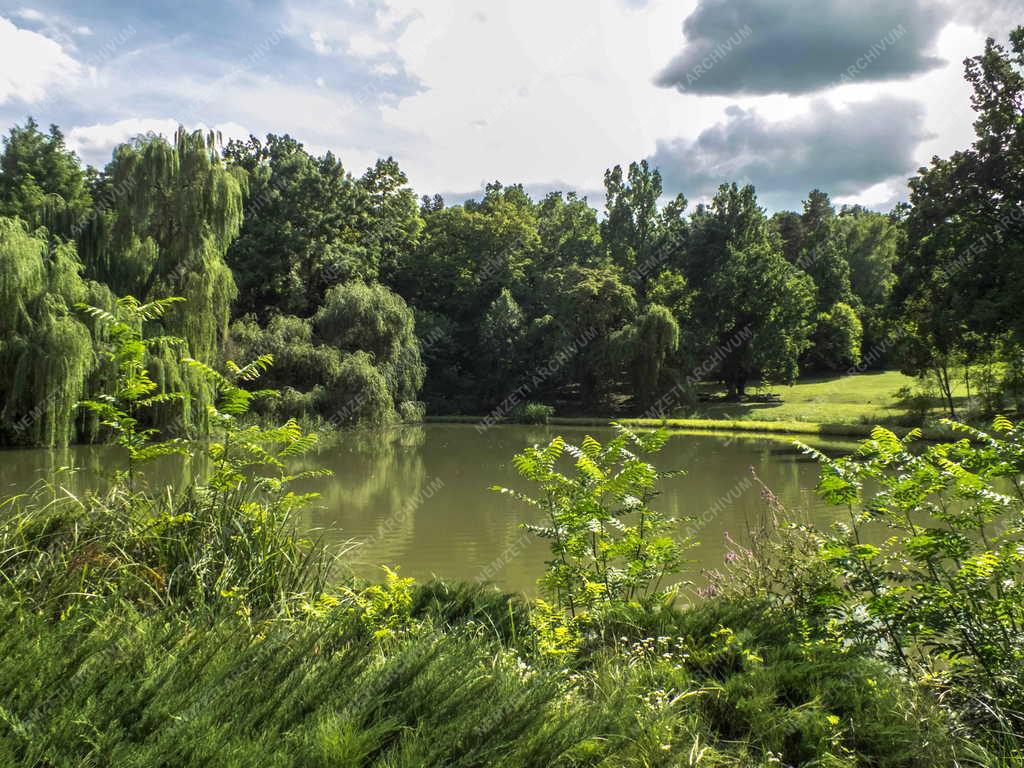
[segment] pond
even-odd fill
[[[322,494],[303,518],[303,525],[332,546],[352,545],[343,560],[359,575],[379,578],[379,564],[398,565],[402,574],[423,580],[435,575],[446,579],[489,580],[506,589],[534,593],[548,553],[546,544],[522,532],[519,523],[535,521],[536,510],[513,499],[487,490],[494,484],[532,491],[515,473],[510,457],[530,444],[546,442],[557,433],[576,443],[588,432],[603,442],[614,433],[607,428],[496,426],[481,432],[472,424],[431,424],[346,434],[303,460],[302,468],[325,467],[334,475],[306,483],[304,489]],[[700,543],[687,554],[693,562],[686,577],[700,582],[701,568],[717,568],[723,561],[726,532],[741,542],[749,525],[765,514],[766,505],[751,470],[791,509],[800,509],[824,525],[843,513],[825,505],[813,493],[818,467],[794,449],[790,438],[702,434],[675,434],[654,461],[662,470],[685,469],[687,475],[666,481],[654,505],[665,513],[684,519],[680,529],[691,528]],[[35,480],[54,475],[75,494],[104,484],[110,472],[123,463],[116,448],[94,446],[75,446],[58,451],[18,450],[0,452],[0,495],[26,490]],[[203,472],[197,463],[172,457],[146,469],[149,486],[184,485]],[[849,452],[854,443],[809,440],[816,447],[831,453]],[[78,468],[74,473],[59,472],[66,467]]]

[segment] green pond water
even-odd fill
[[[429,424],[381,431],[348,433],[304,459],[298,468],[324,467],[334,472],[332,477],[307,482],[303,489],[322,494],[303,518],[303,525],[333,547],[351,547],[343,559],[357,574],[377,578],[379,564],[398,565],[402,574],[418,578],[485,579],[508,589],[533,593],[548,554],[546,543],[525,535],[518,525],[534,519],[537,510],[487,489],[498,484],[530,492],[509,461],[515,452],[560,434],[573,443],[588,433],[603,441],[613,434],[608,428],[496,426],[481,432],[472,424]],[[654,505],[669,515],[696,518],[681,523],[681,531],[691,527],[700,543],[687,554],[693,562],[686,577],[700,583],[702,569],[720,567],[725,550],[725,533],[742,542],[749,525],[759,520],[767,508],[759,485],[751,480],[751,468],[788,508],[798,509],[823,525],[844,513],[826,506],[813,493],[818,467],[793,448],[791,439],[715,434],[676,434],[654,461],[661,469],[686,469],[686,476],[666,481]],[[42,478],[55,478],[73,494],[101,486],[124,461],[115,447],[76,446],[57,451],[19,450],[0,452],[0,495],[23,491]],[[201,461],[170,457],[146,468],[149,487],[189,484],[204,471]],[[853,442],[807,441],[831,454],[851,451]]]

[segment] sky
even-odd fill
[[[226,139],[289,133],[316,155],[331,150],[355,176],[380,157],[395,156],[418,194],[442,194],[449,203],[476,196],[487,182],[521,183],[537,198],[551,190],[576,190],[601,206],[604,169],[644,158],[661,170],[667,197],[682,192],[692,203],[708,200],[723,181],[753,183],[768,210],[798,209],[810,189],[823,188],[839,203],[859,203],[885,211],[906,196],[906,179],[934,155],[945,156],[971,143],[973,117],[962,61],[981,52],[988,36],[1004,41],[1012,24],[1024,23],[1024,0],[418,0],[195,0],[125,1],[0,0],[0,125],[6,128],[32,115],[41,125],[58,124],[83,161],[102,167],[116,145],[144,131],[171,134],[177,125],[218,129]]]

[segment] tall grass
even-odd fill
[[[147,613],[126,605],[57,622],[8,604],[0,633],[0,759],[11,765],[296,765],[465,766],[829,765],[931,766],[947,764],[956,752],[936,705],[908,690],[881,665],[831,650],[809,651],[759,605],[710,604],[695,610],[624,616],[572,663],[552,663],[532,653],[528,636],[510,642],[494,629],[523,606],[479,594],[480,611],[465,613],[456,605],[468,596],[432,585],[420,593],[424,610],[411,631],[381,644],[344,605],[301,621],[277,618],[252,625],[239,615],[223,614],[215,621],[200,621],[163,610]]]
[[[332,560],[326,551],[300,536],[293,515],[283,505],[262,503],[257,489],[248,483],[211,503],[211,489],[195,488],[177,496],[169,491],[157,496],[128,490],[123,483],[116,483],[106,493],[77,496],[57,486],[40,485],[28,494],[4,501],[0,531],[0,577],[10,600],[59,617],[110,597],[151,608],[173,607],[179,610],[210,610],[227,604],[258,612],[287,610],[294,602],[323,591]]]

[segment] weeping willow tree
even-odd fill
[[[628,336],[630,349],[628,353],[629,365],[636,402],[640,407],[647,407],[667,388],[666,375],[666,365],[670,357],[678,351],[680,342],[680,329],[670,310],[658,304],[651,304],[646,311],[629,330]]]
[[[224,257],[230,243],[238,235],[243,221],[243,201],[247,186],[245,170],[224,165],[218,152],[219,136],[213,133],[191,132],[179,128],[172,142],[150,134],[118,147],[105,172],[105,186],[113,191],[112,223],[107,244],[88,256],[93,274],[119,295],[131,295],[143,302],[162,296],[182,296],[186,301],[163,319],[166,332],[186,339],[192,357],[211,363],[220,351],[230,318],[230,306],[238,291]]]
[[[88,377],[96,365],[91,330],[73,310],[74,304],[82,302],[103,306],[110,304],[112,298],[107,288],[82,278],[82,267],[71,244],[61,244],[51,249],[46,231],[30,233],[20,219],[0,218],[0,368],[6,375],[0,379],[0,435],[7,444],[64,445],[74,439],[76,405],[85,393]]]
[[[222,350],[237,289],[224,255],[243,223],[243,200],[248,187],[245,170],[224,165],[217,148],[221,138],[214,133],[188,132],[180,127],[171,142],[150,133],[118,147],[97,186],[96,197],[106,205],[75,234],[90,276],[106,284],[117,295],[132,296],[143,303],[169,295],[186,299],[146,330],[151,335],[169,335],[184,339],[190,356],[207,363],[216,363]],[[208,383],[182,367],[175,349],[152,349],[146,362],[161,390],[188,392],[184,421],[170,425],[158,416],[159,425],[203,431],[206,409],[214,394]]]
[[[366,379],[366,366],[375,367],[385,383],[394,406],[400,408],[402,403],[415,401],[423,384],[425,366],[422,361],[420,344],[416,336],[413,313],[403,299],[383,285],[355,282],[333,286],[326,294],[324,303],[313,319],[314,327],[320,339],[341,351],[349,364],[348,371],[361,371],[360,376]],[[348,395],[342,387],[333,395],[336,402],[346,402]],[[348,358],[357,353],[363,353],[357,360]],[[367,380],[367,388],[376,391]],[[353,375],[348,380],[360,378]]]

